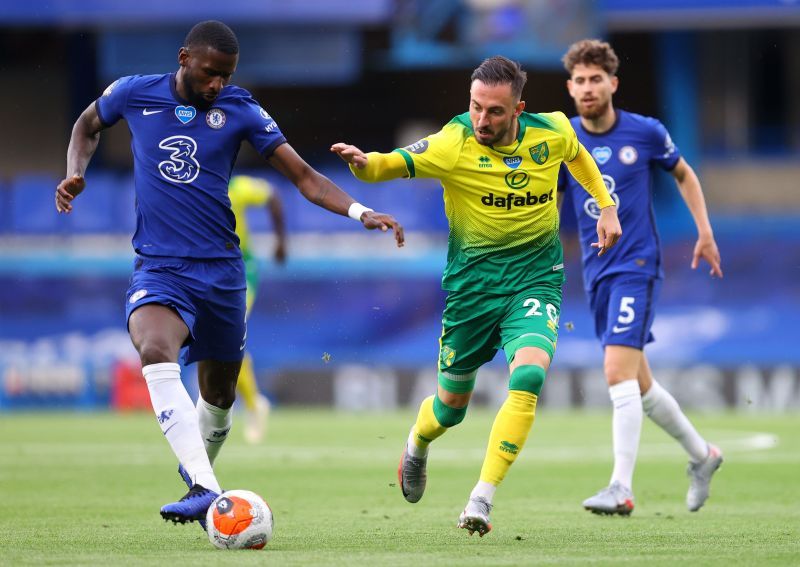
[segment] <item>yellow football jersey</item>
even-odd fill
[[[557,179],[561,162],[575,159],[581,147],[567,117],[561,112],[537,114],[523,112],[519,119],[519,133],[513,144],[504,148],[481,145],[475,138],[468,113],[457,116],[438,132],[396,152],[404,158],[409,177],[438,178],[443,185],[445,210],[450,228],[447,266],[443,278],[443,288],[449,290],[471,289],[501,293],[511,292],[542,278],[558,274],[558,282],[563,281],[563,255],[558,235],[559,217],[556,201]]]
[[[240,240],[240,248],[245,256],[250,255],[249,229],[246,217],[247,209],[253,207],[264,207],[273,196],[273,189],[265,179],[241,175],[231,177],[228,193],[236,220],[236,226],[235,230]]]

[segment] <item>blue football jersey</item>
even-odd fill
[[[181,98],[177,92],[175,74],[124,76],[109,86],[95,104],[99,116],[104,125],[109,126],[121,119],[126,119],[132,137],[131,144],[134,160],[137,228],[131,241],[136,252],[143,255],[194,258],[232,258],[240,255],[234,217],[228,195],[228,184],[242,140],[246,140],[261,154],[268,158],[286,140],[274,120],[244,89],[231,85],[224,87],[210,109],[197,108]]]
[[[600,212],[594,199],[586,193],[563,166],[559,179],[559,189],[567,192],[575,211],[582,250],[584,285],[588,291],[600,279],[613,273],[632,272],[663,278],[660,249],[652,202],[653,168],[658,166],[665,170],[673,169],[681,156],[664,126],[657,119],[617,110],[617,120],[610,130],[602,134],[589,133],[583,127],[578,116],[570,119],[579,140],[592,155],[600,170],[607,188],[616,204],[623,235],[617,244],[600,257],[590,244],[597,241],[596,224]]]

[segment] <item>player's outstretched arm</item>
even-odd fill
[[[353,198],[306,163],[289,144],[285,143],[279,146],[269,158],[270,164],[296,186],[306,199],[328,210],[344,216],[352,216],[358,220],[369,230],[378,229],[384,232],[393,230],[398,247],[402,247],[404,243],[404,233],[402,225],[389,214],[377,212],[359,205]]]
[[[709,274],[713,276],[723,277],[720,253],[716,243],[708,216],[706,205],[699,180],[693,168],[681,157],[671,173],[675,179],[682,197],[693,217],[698,233],[698,238],[694,248],[691,268],[696,270],[702,257],[711,267]]]
[[[351,172],[360,180],[367,182],[374,182],[385,181],[409,176],[405,160],[400,154],[393,152],[387,154],[375,152],[365,153],[355,146],[343,143],[336,143],[331,146],[331,152],[336,154],[344,161],[350,165]]]
[[[90,160],[96,149],[99,142],[100,132],[104,127],[97,113],[95,103],[91,103],[83,112],[75,123],[73,127],[67,154],[67,176],[58,184],[55,194],[55,206],[59,213],[70,213],[72,209],[72,200],[84,190],[85,184],[84,174]]]

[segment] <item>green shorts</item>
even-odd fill
[[[516,351],[523,347],[537,347],[547,352],[553,358],[558,336],[558,325],[562,295],[560,280],[558,284],[546,282],[534,284],[517,293],[502,295],[473,291],[451,291],[448,295],[443,316],[443,331],[440,340],[439,381],[443,388],[454,393],[466,393],[473,389],[476,370],[485,363],[493,359],[498,349],[503,347],[509,364],[513,361]]]

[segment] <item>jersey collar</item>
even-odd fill
[[[614,109],[615,111],[615,118],[614,122],[611,127],[607,130],[603,132],[591,132],[585,129],[583,125],[582,121],[579,120],[580,128],[586,135],[591,136],[597,136],[595,137],[605,136],[613,132],[618,126],[621,120],[622,115],[622,111],[618,109]]]

